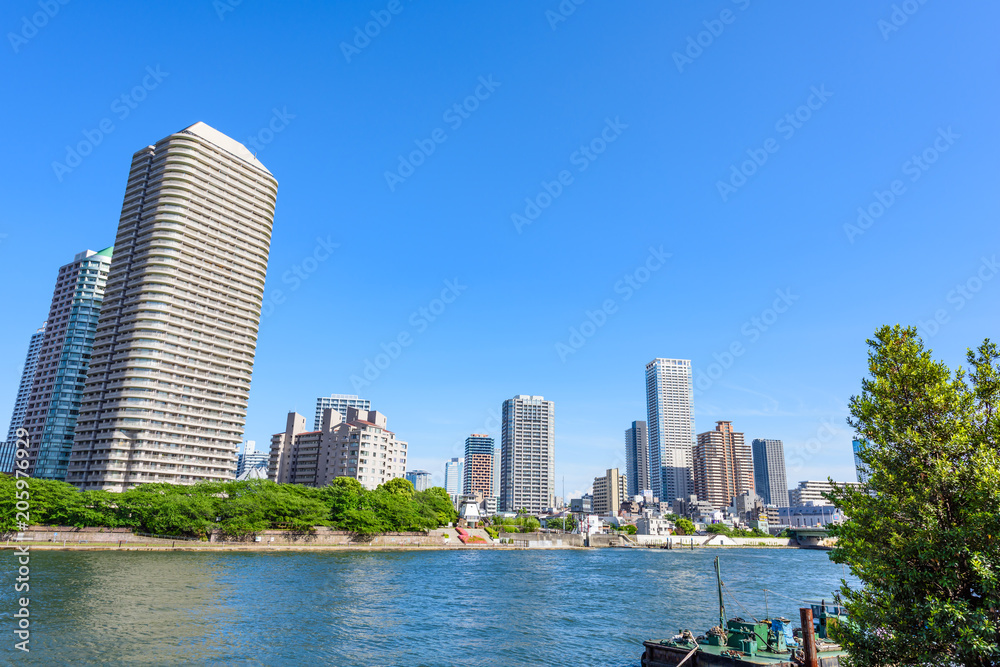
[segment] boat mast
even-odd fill
[[[714,560],[715,568],[717,575],[720,620],[719,627],[724,630],[725,628],[725,611],[722,588],[721,573],[719,558],[717,555]]]

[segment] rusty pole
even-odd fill
[[[801,632],[802,636],[804,659],[804,667],[818,667],[818,657],[815,640],[812,609],[808,607],[806,608],[800,608]]]

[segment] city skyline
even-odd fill
[[[37,91],[34,103],[0,109],[10,127],[7,212],[0,239],[16,281],[0,340],[7,351],[0,377],[0,407],[14,405],[26,341],[45,316],[53,272],[79,249],[114,240],[128,160],[137,148],[200,119],[248,146],[282,181],[244,438],[265,442],[290,408],[310,409],[317,395],[358,394],[385,408],[417,454],[410,465],[442,476],[440,461],[458,455],[467,433],[487,433],[499,441],[498,404],[520,391],[543,395],[559,404],[555,468],[568,497],[586,491],[598,471],[624,466],[621,431],[646,413],[636,369],[656,356],[691,359],[697,431],[729,418],[750,438],[781,438],[791,479],[855,479],[846,403],[867,373],[865,340],[882,323],[917,324],[937,357],[957,367],[969,346],[991,335],[1000,294],[992,275],[996,209],[991,182],[998,142],[990,112],[992,65],[978,52],[997,8],[921,6],[919,15],[888,37],[877,28],[890,7],[772,6],[752,2],[700,56],[678,68],[675,58],[718,12],[700,6],[668,5],[618,11],[584,5],[553,29],[541,7],[463,7],[445,16],[413,3],[349,63],[338,48],[372,17],[367,6],[291,6],[276,20],[254,3],[242,3],[220,21],[209,3],[182,4],[91,15],[62,12],[11,57],[10,89]],[[385,182],[440,127],[446,137],[400,184]],[[519,228],[511,221],[547,190],[562,192]],[[378,270],[343,271],[344,262],[376,249]],[[96,67],[78,54],[107,53],[110,34],[127,39]],[[342,312],[379,312],[363,326],[343,326]],[[780,146],[762,165],[752,160],[770,137]],[[192,38],[185,50],[160,48],[182,30]],[[514,301],[516,318],[498,317],[498,305]],[[204,66],[218,61],[233,66],[231,78]],[[728,257],[707,270],[708,249]],[[507,53],[512,36],[526,47],[518,56]],[[13,9],[7,24],[15,31],[22,15]],[[941,42],[939,32],[969,36]],[[334,295],[338,314],[322,307]]]

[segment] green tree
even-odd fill
[[[726,525],[722,523],[714,523],[710,524],[706,527],[706,531],[713,534],[720,534],[728,536],[732,535],[732,529]]]
[[[634,535],[637,533],[637,529],[635,525],[629,524],[623,525],[622,531],[629,535]]]
[[[696,531],[694,523],[688,519],[683,517],[681,517],[675,520],[675,526],[680,533],[684,535],[694,535]]]
[[[860,489],[837,486],[829,497],[849,518],[832,532],[839,538],[830,558],[847,565],[863,584],[859,589],[842,584],[841,595],[852,620],[837,635],[849,652],[851,666],[902,665],[961,665],[969,667],[1000,664],[1000,431],[1000,376],[997,347],[988,340],[967,355],[970,373],[960,369],[953,374],[943,363],[934,361],[914,329],[896,326],[880,328],[869,342],[869,378],[863,379],[861,395],[851,398],[849,422],[865,445],[860,457],[869,470],[866,486]]]
[[[411,482],[403,478],[394,478],[381,485],[386,491],[409,498],[413,496],[415,492],[415,488]]]

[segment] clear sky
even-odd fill
[[[690,358],[700,383],[694,402],[699,433],[727,419],[747,437],[784,440],[790,479],[854,479],[846,404],[866,372],[866,339],[882,323],[924,324],[924,336],[939,357],[956,366],[967,348],[995,334],[1000,300],[998,210],[998,5],[982,2],[766,3],[756,0],[691,3],[518,3],[181,1],[166,3],[9,1],[0,10],[3,105],[0,242],[7,263],[0,408],[11,408],[29,336],[45,317],[57,269],[80,251],[113,243],[131,153],[200,120],[247,144],[279,180],[278,202],[246,435],[263,446],[293,408],[311,419],[317,395],[358,392],[388,416],[389,427],[411,444],[410,468],[426,468],[441,482],[444,462],[472,431],[499,435],[496,418],[503,400],[518,394],[542,395],[556,403],[556,494],[581,494],[608,466],[624,467],[624,429],[645,416],[644,365],[655,357]]]

